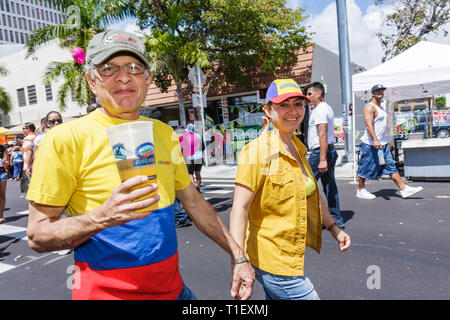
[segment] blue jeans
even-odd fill
[[[179,296],[178,296],[176,300],[197,300],[197,298],[189,288],[184,284],[183,285],[183,289]]]
[[[377,179],[383,175],[392,175],[398,172],[396,165],[391,152],[388,144],[383,145],[382,150],[384,154],[385,161],[385,165],[380,165],[378,158],[378,150],[373,146],[364,143],[360,143],[360,159],[358,165],[358,176],[362,177],[362,178],[374,180]]]
[[[319,164],[320,160],[320,149],[312,150],[308,161],[313,171],[314,176],[317,181],[321,180],[324,193],[327,199],[328,209],[331,215],[341,228],[344,224],[344,222],[340,212],[340,207],[338,191],[337,185],[336,183],[334,169],[335,171],[335,166],[338,156],[337,152],[334,147],[330,147],[332,148],[328,148],[327,155],[328,171],[322,174],[318,169]]]
[[[191,220],[187,214],[182,207],[181,203],[180,202],[176,197],[174,203],[175,221],[178,222],[182,223],[187,222],[191,222]]]
[[[255,273],[256,279],[260,282],[264,289],[266,297],[266,300],[318,300],[320,299],[314,288],[314,287],[310,280],[305,276],[284,276],[272,274],[259,269],[253,266]]]

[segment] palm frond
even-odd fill
[[[7,91],[2,87],[0,87],[0,110],[5,113],[7,113],[11,111],[12,110],[12,106],[11,99]]]
[[[9,72],[4,66],[0,65],[0,76],[6,76],[10,73]]]
[[[68,79],[74,79],[76,75],[79,71],[75,67],[73,62],[58,62],[54,61],[50,62],[44,72],[43,79],[43,84],[45,85],[61,77]]]
[[[71,96],[73,86],[72,86],[71,82],[66,80],[61,86],[58,91],[57,96],[57,98],[58,106],[61,112],[65,111],[67,108],[66,101],[68,96]]]
[[[61,24],[57,25],[50,25],[43,28],[37,29],[32,32],[29,39],[26,44],[27,52],[26,58],[30,57],[34,53],[39,49],[39,47],[53,40],[57,39],[61,41],[66,40],[70,36],[74,34],[74,29],[69,27],[68,25]]]

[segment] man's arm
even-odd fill
[[[201,231],[215,242],[221,247],[234,259],[244,256],[244,251],[236,242],[220,218],[212,207],[199,193],[191,183],[189,186],[182,190],[176,191],[176,196],[181,202],[185,210],[189,215],[199,229]],[[242,299],[248,299],[251,297],[254,280],[255,279],[253,270],[248,262],[232,265],[232,273],[231,294],[233,298]]]
[[[371,104],[367,104],[369,105],[366,105],[363,112],[365,125],[370,136],[374,142],[374,147],[377,149],[381,149],[381,144],[377,138],[375,132],[373,123],[376,116],[376,110]]]
[[[31,175],[31,163],[33,154],[33,150],[29,148],[30,149],[24,150],[23,155],[23,171]]]
[[[320,161],[318,167],[319,172],[323,173],[327,171],[328,171],[327,157],[328,147],[328,124],[326,123],[322,123],[317,125],[319,135],[320,153]]]
[[[150,215],[153,212],[137,213],[133,211],[147,207],[159,201],[159,195],[156,194],[148,199],[137,201],[133,201],[158,189],[156,184],[131,190],[133,188],[149,180],[144,176],[137,176],[123,182],[118,188],[114,189],[111,195],[103,205],[85,214],[67,217],[63,217],[62,214],[64,207],[60,206],[49,206],[30,201],[29,208],[29,216],[27,234],[29,247],[38,252],[42,252],[73,248],[81,244],[97,233],[107,228],[125,223],[132,220],[144,218]]]

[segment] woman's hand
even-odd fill
[[[331,230],[331,234],[333,237],[338,243],[340,252],[343,253],[349,248],[351,244],[351,240],[349,235],[342,230],[337,226],[336,226]]]

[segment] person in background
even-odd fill
[[[309,115],[308,130],[308,145],[311,152],[308,161],[313,171],[314,176],[317,181],[321,181],[323,190],[327,200],[328,209],[333,218],[337,223],[340,229],[344,229],[344,222],[340,211],[340,207],[338,189],[335,177],[335,167],[338,156],[337,152],[334,146],[334,113],[331,107],[325,101],[325,87],[319,82],[315,82],[307,86],[307,96],[311,101],[310,105],[311,111]]]
[[[33,159],[34,153],[33,155],[34,145],[34,140],[36,136],[36,129],[34,124],[30,122],[26,122],[23,127],[22,129],[23,129],[24,138],[22,143],[22,147],[24,155],[24,169],[23,167],[24,172],[30,176],[31,176],[32,170]]]
[[[192,123],[188,123],[186,130],[187,132],[181,135],[179,139],[183,155],[185,159],[189,174],[193,185],[200,191],[201,183],[201,169],[203,165],[203,155],[204,145],[201,136],[197,133],[195,133],[195,125]]]
[[[320,253],[322,237],[322,223],[338,243],[338,249],[344,253],[350,246],[350,238],[333,219],[320,195],[317,184],[305,155],[307,149],[294,134],[304,118],[307,98],[293,79],[277,79],[270,84],[266,96],[266,103],[264,107],[265,117],[268,122],[260,136],[249,143],[241,150],[236,176],[234,198],[230,219],[230,230],[238,245],[245,248],[249,260],[256,272],[256,278],[263,286],[267,299],[299,300],[304,299],[319,299],[312,283],[304,273],[305,246],[309,246]]]
[[[34,144],[35,146],[34,153],[36,153],[38,147],[41,141],[44,136],[48,131],[49,130],[58,125],[63,123],[63,119],[61,114],[57,111],[51,111],[46,114],[48,115],[42,119],[41,123],[43,123],[43,129],[41,133],[36,136]]]
[[[183,208],[178,198],[175,198],[174,204],[175,222],[175,226],[176,228],[187,227],[192,225],[192,221],[189,216]],[[178,136],[179,139],[185,132],[185,130],[183,127],[179,126],[175,129],[175,132]]]
[[[18,146],[14,146],[13,151],[11,155],[11,160],[13,164],[13,179],[18,182],[21,178],[23,173],[23,152],[22,152],[20,147]]]
[[[365,188],[365,183],[366,179],[376,180],[383,175],[389,175],[399,189],[402,198],[407,198],[423,190],[422,186],[414,187],[405,184],[401,178],[396,167],[386,136],[387,120],[387,114],[381,105],[382,100],[386,89],[383,85],[374,85],[371,90],[372,96],[371,100],[364,108],[363,112],[366,128],[364,134],[361,138],[360,151],[360,158],[358,166],[358,188],[356,194],[357,198],[368,200],[372,200],[377,197]],[[385,164],[380,163],[379,155],[381,157]]]
[[[37,133],[35,138],[34,141],[34,148],[33,152],[35,155],[37,148],[37,147],[40,142],[42,138],[45,134],[47,130],[46,121],[46,117],[43,117],[41,120],[40,124],[41,124],[40,128],[40,132]]]
[[[8,153],[6,149],[7,148],[2,145],[0,145],[0,224],[7,222],[6,218],[4,218],[4,211],[6,203],[6,190],[8,178],[8,174],[4,166],[4,165],[3,161],[8,158]]]
[[[32,167],[34,159],[34,140],[36,136],[36,129],[34,124],[30,122],[26,122],[23,127],[24,138],[22,142],[23,162],[23,173],[20,185],[20,190],[22,193],[26,193],[28,189],[32,173]]]
[[[88,114],[94,111],[98,108],[99,108],[99,104],[95,102],[95,103],[90,104],[86,109],[87,114]]]
[[[4,162],[8,165],[6,167],[9,179],[14,179],[14,170],[13,163],[11,158],[13,150],[15,144],[14,141],[11,141],[7,142],[7,155],[8,153],[7,161]]]

